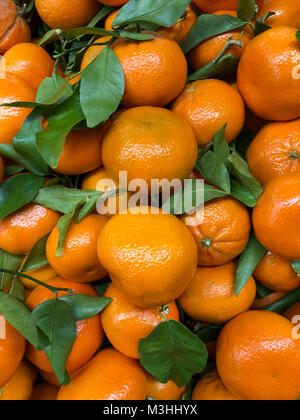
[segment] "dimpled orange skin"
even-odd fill
[[[247,152],[247,162],[251,172],[255,178],[263,184],[267,183],[276,177],[286,174],[296,172],[300,172],[300,119],[288,122],[276,122],[265,125],[259,132],[250,145]]]
[[[226,388],[222,382],[218,373],[216,369],[215,371],[210,372],[202,377],[196,385],[193,391],[192,396],[192,400],[201,401],[219,401],[240,400],[236,397],[228,390]]]
[[[184,386],[180,388],[172,381],[169,381],[165,384],[162,383],[155,379],[154,377],[147,373],[147,396],[156,400],[168,401],[169,400],[181,400],[183,395],[188,387]]]
[[[195,4],[197,8],[205,13],[213,13],[220,10],[236,10],[238,5],[238,0],[193,0],[194,6]]]
[[[101,312],[101,319],[104,331],[111,344],[119,351],[125,355],[132,358],[139,359],[140,357],[138,350],[139,340],[148,336],[152,331],[163,319],[159,313],[160,307],[143,309],[131,303],[123,293],[112,283],[106,291],[104,296],[114,300]],[[179,312],[175,302],[171,302],[168,306],[170,311],[165,317],[167,319],[174,319],[179,321]]]
[[[277,26],[287,25],[299,28],[300,26],[300,2],[293,0],[285,0],[284,2],[280,0],[257,0],[256,3],[259,8],[257,15],[259,19],[263,17],[266,13],[270,12],[275,12],[275,15],[268,18],[266,21],[267,24],[272,27]]]
[[[70,384],[62,387],[58,395],[57,400],[144,400],[147,394],[146,385],[146,375],[137,360],[131,359],[125,356],[114,349],[109,348],[99,352],[72,380]]]
[[[198,265],[203,266],[214,266],[224,264],[232,260],[242,253],[246,246],[250,235],[250,217],[246,208],[243,204],[232,198],[224,198],[211,201],[204,205],[204,214],[202,211],[189,215],[182,216],[181,220],[185,223],[192,234],[198,246]]]
[[[252,220],[255,233],[257,238],[262,245],[271,252],[288,259],[296,260],[300,260],[300,238],[299,234],[300,230],[300,173],[295,173],[278,177],[266,184],[263,194],[260,197],[253,211]]]
[[[229,40],[242,41],[242,49],[237,46],[232,46],[226,50],[226,54],[231,54],[238,58],[240,58],[245,48],[248,44],[254,37],[254,33],[252,29],[247,25],[244,29],[238,29],[215,36],[201,43],[193,49],[190,53],[188,57],[188,61],[193,71],[195,71],[205,66],[213,61],[221,52]],[[236,12],[231,11],[227,10],[223,10],[213,13],[216,15],[229,15],[237,17]]]
[[[96,14],[100,8],[100,4],[95,0],[35,0],[35,5],[38,13],[44,22],[53,29],[61,29],[66,31],[77,27],[86,26]]]
[[[104,137],[102,148],[102,155],[104,166],[116,180],[119,176],[119,171],[127,171],[128,182],[137,178],[145,180],[150,188],[151,180],[168,178],[169,182],[176,178],[183,180],[190,174],[197,160],[197,144],[195,136],[191,128],[185,120],[165,108],[145,107],[137,107],[122,112],[114,121]]]
[[[0,339],[0,387],[2,388],[11,378],[14,374],[18,367],[23,357],[25,350],[25,340],[23,336],[18,332],[7,322],[5,323],[6,333],[6,339]]]
[[[61,254],[58,258],[56,252],[59,239],[59,231],[57,227],[52,231],[47,241],[46,248],[46,252],[49,263],[56,273],[64,278],[75,282],[86,283],[101,279],[106,276],[106,271],[99,262],[97,256],[97,240],[99,235],[106,223],[108,219],[104,216],[96,214],[91,214],[78,223],[72,222],[67,234]]]
[[[186,14],[169,28],[163,28],[158,30],[158,33],[163,35],[170,39],[172,39],[177,42],[180,43],[185,39],[189,32],[191,28],[197,19],[197,16],[193,9],[189,6],[188,5],[186,12]]]
[[[39,240],[51,231],[57,223],[61,215],[55,211],[38,204],[31,203],[10,214],[0,221],[0,248],[10,253],[21,255],[28,254],[35,244]]]
[[[35,101],[35,91],[24,79],[12,74],[6,73],[4,79],[0,74],[0,104],[16,102],[20,101],[33,102]],[[8,107],[0,106],[0,143],[12,143],[14,137],[20,130],[26,117],[29,115],[32,110],[27,108]]]
[[[256,295],[256,285],[252,275],[238,296],[235,295],[235,287],[237,263],[238,262],[234,261],[224,265],[215,267],[198,267],[196,275],[183,294],[179,297],[179,301],[184,311],[193,319],[216,324],[222,324],[227,322],[231,319],[239,314],[248,310],[254,302]]]
[[[287,319],[273,312],[261,311],[248,311],[231,320],[222,330],[217,343],[217,368],[221,378],[227,388],[235,395],[245,400],[298,400],[300,393],[300,340],[293,339],[292,334],[293,325]]]
[[[300,286],[300,279],[295,272],[292,267],[290,261],[270,252],[269,251],[259,264],[255,270],[253,275],[261,284],[271,290],[278,291],[290,291],[294,290]]]
[[[300,301],[298,302],[297,302],[284,311],[283,316],[285,317],[293,323],[293,324],[298,325],[300,321]],[[298,318],[295,318],[296,317]]]
[[[104,337],[100,314],[88,319],[76,322],[77,336],[70,354],[67,360],[66,366],[67,372],[72,372],[79,368],[88,362],[101,345]],[[50,286],[65,288],[74,290],[74,294],[81,294],[91,296],[98,296],[94,288],[88,284],[81,284],[65,280],[59,277],[56,277],[47,282]],[[37,367],[45,372],[53,373],[53,370],[47,357],[45,351],[39,351],[28,343],[26,353],[27,359]],[[40,304],[54,298],[54,294],[49,290],[42,286],[38,286],[29,296],[26,301],[27,307],[32,311]],[[58,292],[58,297],[70,294],[69,292]]]
[[[186,228],[175,216],[168,214],[138,214],[141,209],[130,209],[130,213],[117,215],[110,219],[99,236],[98,243],[98,255],[101,263],[106,268],[114,283],[128,298],[132,303],[142,307],[152,307],[166,304],[174,300],[183,293],[195,275],[197,263],[197,248],[192,236]],[[145,209],[150,213],[151,209]],[[137,210],[137,215],[133,213]]]
[[[222,81],[213,79],[194,81],[187,85],[183,92],[172,105],[172,110],[178,115],[184,118],[191,126],[197,138],[198,143],[200,147],[205,147],[213,138],[214,134],[218,131],[227,123],[225,134],[226,139],[229,144],[241,131],[245,121],[245,107],[242,99],[239,93],[232,87],[228,84]]]
[[[19,43],[11,48],[4,54],[5,64],[5,70],[10,73],[11,73],[24,78],[36,91],[42,81],[47,77],[51,77],[54,69],[54,61],[48,53],[41,47],[33,43]]]
[[[46,383],[41,383],[36,385],[33,387],[33,391],[31,395],[30,400],[40,401],[53,400],[51,401],[56,400],[58,393],[60,388],[58,387],[53,386],[45,382]]]
[[[297,65],[300,59],[300,45],[296,39],[296,28],[285,26],[270,29],[257,36],[247,46],[241,58],[238,69],[237,75],[238,89],[248,106],[256,115],[267,120],[286,121],[300,117],[300,98],[298,94],[300,87],[300,78],[297,69]]]
[[[18,367],[16,371],[12,377],[8,382],[2,389],[1,391],[0,401],[6,400],[29,400],[32,392],[33,386],[33,377],[31,367],[28,362],[22,361]]]
[[[285,296],[286,296],[287,292],[273,292],[263,298],[259,297],[256,298],[254,304],[252,305],[252,309],[262,309],[278,301]]]
[[[106,123],[96,128],[84,130],[74,130],[70,132],[65,141],[63,149],[59,159],[58,165],[55,172],[67,175],[76,175],[86,173],[94,170],[102,165],[102,138],[108,126]]]

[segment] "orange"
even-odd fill
[[[76,322],[77,333],[77,337],[67,361],[66,368],[68,372],[72,372],[87,363],[98,349],[103,341],[104,336],[101,323],[100,314],[85,320]],[[48,280],[48,284],[55,287],[66,288],[74,290],[73,294],[82,294],[92,296],[98,296],[96,292],[92,286],[88,284],[81,284],[68,281],[58,277]],[[26,354],[27,359],[40,369],[46,372],[53,372],[52,368],[45,352],[43,351],[39,351],[30,344],[28,344]],[[54,298],[54,294],[49,290],[39,285],[36,289],[34,289],[27,299],[26,304],[31,311],[35,309],[40,304]],[[58,297],[70,294],[66,292],[58,292]]]
[[[100,4],[95,0],[35,0],[35,6],[42,20],[51,28],[56,29],[58,28],[67,31],[73,28],[84,26],[86,26],[96,14],[100,8]]]
[[[227,197],[210,201],[204,205],[204,210],[197,210],[194,214],[182,216],[181,220],[185,223],[192,234],[198,246],[198,265],[203,266],[212,266],[225,264],[233,259],[243,252],[247,244],[250,233],[250,218],[247,210],[245,206],[235,199]]]
[[[16,371],[10,380],[6,384],[2,389],[0,400],[29,400],[31,395],[33,386],[33,382],[32,369],[28,362],[22,361],[18,367]]]
[[[51,77],[54,69],[54,61],[48,53],[41,47],[33,43],[20,43],[7,50],[3,57],[5,61],[4,63],[5,69],[8,72],[21,77],[27,81],[36,91],[41,83],[46,77]]]
[[[46,265],[37,269],[31,270],[22,273],[24,273],[24,274],[32,277],[42,282],[47,283],[47,281],[56,276],[56,275],[55,271],[51,268],[49,264]],[[26,288],[31,290],[35,289],[38,285],[38,284],[29,279],[28,279],[24,277],[18,277]]]
[[[224,386],[216,369],[215,370],[205,375],[199,380],[194,389],[192,396],[192,400],[205,401],[213,400],[215,401],[238,400],[240,399],[236,397]]]
[[[299,234],[300,230],[300,173],[295,173],[282,176],[274,179],[267,184],[253,211],[252,219],[255,232],[257,238],[266,249],[285,258],[295,260],[300,260],[300,238]]]
[[[235,295],[235,287],[237,262],[233,261],[224,265],[215,267],[198,267],[196,275],[184,293],[179,297],[179,301],[184,311],[193,319],[216,324],[223,324],[239,314],[248,310],[254,302],[256,295],[256,285],[252,275],[238,296]]]
[[[274,292],[270,294],[263,298],[259,297],[256,298],[254,304],[252,305],[252,309],[262,309],[278,301],[282,298],[288,293],[286,292]]]
[[[300,45],[296,39],[296,33],[297,29],[289,26],[283,26],[270,29],[255,37],[247,46],[241,58],[238,69],[237,78],[239,91],[250,109],[260,117],[268,120],[285,121],[294,119],[300,117],[300,99],[298,94],[300,87],[299,65],[300,63]]]
[[[107,30],[113,30],[112,24],[118,13],[120,9],[117,9],[108,15],[105,21],[104,28]]]
[[[297,302],[284,311],[283,315],[293,323],[296,324],[298,324],[300,319],[300,301]],[[298,317],[297,318],[295,321],[294,317]]]
[[[148,32],[154,36],[154,39],[141,42],[123,39],[119,38],[112,47],[119,59],[123,69],[125,80],[125,90],[122,102],[125,106],[133,107],[145,105],[154,106],[165,106],[179,95],[185,86],[187,75],[187,63],[184,55],[178,43],[157,33]],[[99,53],[103,50],[103,46],[91,47],[93,50],[88,49],[83,58],[81,69],[85,68],[95,57],[95,54]],[[97,42],[104,42],[104,38],[100,38]],[[173,71],[174,63],[176,63],[176,72]]]
[[[37,241],[39,240],[51,231],[57,223],[60,217],[60,213],[37,204],[31,203],[10,214],[0,221],[0,248],[8,252],[21,255],[29,253]]]
[[[193,9],[189,6],[188,6],[184,15],[176,22],[169,28],[163,28],[159,30],[158,31],[159,34],[163,35],[168,38],[180,43],[185,39],[189,32],[191,28],[197,19],[197,16]]]
[[[125,355],[132,358],[139,359],[138,346],[139,340],[148,336],[152,331],[163,319],[159,313],[160,307],[143,309],[131,303],[123,293],[112,283],[106,291],[104,296],[114,300],[104,309],[101,315],[101,319],[104,331],[111,344],[119,351]],[[169,303],[169,313],[164,317],[167,319],[174,319],[179,321],[179,314],[177,306],[175,302]]]
[[[106,272],[98,260],[97,255],[97,240],[99,235],[107,221],[107,218],[101,215],[91,214],[78,223],[72,222],[68,231],[60,257],[56,256],[56,252],[59,239],[59,231],[57,227],[52,231],[47,241],[46,250],[47,258],[51,266],[57,274],[67,279],[75,282],[84,283],[98,280],[106,276]]]
[[[97,0],[101,3],[109,6],[121,6],[128,2],[130,0]]]
[[[292,267],[290,261],[270,252],[269,251],[259,264],[255,270],[253,275],[259,282],[267,288],[276,291],[291,291],[299,287],[300,287],[300,279],[295,272]]]
[[[105,267],[114,283],[127,297],[132,303],[142,307],[150,307],[163,305],[173,301],[182,294],[193,278],[195,274],[197,263],[197,248],[192,236],[188,230],[175,216],[168,214],[150,214],[155,210],[152,208],[130,208],[130,213],[117,215],[110,219],[99,236],[98,245],[98,254],[101,264]],[[148,214],[141,214],[144,210]]]
[[[103,164],[116,180],[119,176],[119,171],[127,171],[128,183],[136,178],[143,179],[149,187],[152,180],[167,179],[171,181],[176,178],[183,180],[190,174],[197,160],[197,142],[191,128],[185,120],[165,108],[145,107],[138,107],[123,111],[114,121],[104,137],[102,149]]]
[[[276,177],[282,175],[295,172],[300,172],[300,119],[289,122],[276,122],[265,125],[259,132],[248,148],[247,155],[247,162],[251,172],[257,180],[264,184]]]
[[[24,79],[12,74],[6,73],[5,76],[0,74],[0,104],[16,102],[20,101],[31,102],[35,102],[35,91]],[[7,107],[0,106],[0,143],[12,143],[14,137],[20,130],[26,117],[29,115],[32,110],[27,108]]]
[[[147,394],[146,385],[146,376],[143,370],[140,366],[137,360],[131,359],[125,356],[114,349],[109,348],[99,352],[72,380],[70,384],[61,388],[57,398],[59,400],[144,400]]]
[[[49,384],[55,387],[60,387],[60,384],[54,372],[45,372],[41,370],[39,370],[39,373],[42,378]]]
[[[293,339],[292,334],[293,324],[277,313],[263,311],[248,311],[231,320],[222,330],[217,343],[217,366],[221,379],[229,390],[235,395],[245,400],[298,400],[300,393],[300,340]]]
[[[217,132],[227,123],[225,134],[227,140],[229,144],[242,130],[245,120],[245,107],[242,99],[239,93],[232,87],[223,81],[211,79],[192,82],[187,85],[183,92],[172,105],[172,109],[175,113],[188,121],[193,129],[198,141],[199,147],[205,147],[208,143],[212,141],[214,134]]]
[[[172,381],[169,381],[165,384],[162,383],[149,374],[147,372],[147,396],[153,399],[166,401],[171,400],[181,400],[183,395],[186,390],[187,386],[184,386],[180,388]]]
[[[82,59],[81,66],[81,70],[83,70],[98,56],[105,47],[105,45],[101,45],[97,46],[92,46],[87,49]],[[96,43],[106,43],[111,40],[111,36],[107,36],[99,38],[94,42]]]
[[[4,175],[4,163],[2,158],[0,155],[0,183],[1,185]]]
[[[224,48],[226,43],[230,40],[241,41],[243,47],[232,46],[226,50],[226,54],[231,54],[238,58],[240,58],[245,48],[248,44],[254,37],[254,33],[252,29],[248,26],[244,27],[246,28],[241,28],[224,33],[213,37],[201,43],[192,50],[188,57],[188,61],[193,71],[195,71],[205,66],[213,61],[221,52]],[[221,11],[213,13],[218,16],[223,15],[229,15],[237,17],[236,12],[227,10],[223,10]]]
[[[279,0],[256,0],[256,4],[258,5],[259,9],[257,16],[260,18],[264,17],[265,14],[269,12],[275,12],[275,15],[267,19],[266,23],[271,26],[279,26],[286,25],[295,27],[300,28],[300,5],[298,1],[292,0],[287,0],[283,1]]]
[[[205,13],[211,13],[215,12],[219,10],[236,10],[238,5],[238,0],[193,0],[193,2],[197,7],[197,8]]]
[[[0,388],[2,388],[12,377],[15,373],[23,357],[25,349],[25,341],[24,337],[11,326],[8,322],[4,321],[2,316],[0,319],[1,334],[0,337]]]
[[[74,130],[70,132],[65,141],[63,149],[57,167],[55,171],[62,174],[69,175],[76,175],[86,173],[96,169],[102,165],[102,160],[101,149],[103,136],[107,128],[107,124],[103,124],[96,128],[84,130]]]
[[[46,383],[41,383],[36,385],[33,387],[33,391],[31,395],[30,400],[36,400],[36,401],[40,400],[44,401],[49,400],[56,400],[57,395],[59,391],[59,387],[56,387],[49,384],[45,382]]]
[[[14,45],[18,43],[25,42],[29,42],[31,38],[31,35],[29,27],[25,21],[25,20],[18,16],[18,11],[15,3],[11,0],[0,0],[0,54],[2,54]]]

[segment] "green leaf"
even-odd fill
[[[37,194],[42,185],[44,181],[44,177],[39,177],[35,175],[29,174],[21,174],[10,178],[0,185],[0,219],[2,219],[6,216],[19,209],[25,205],[31,202]]]
[[[98,28],[80,27],[81,28],[76,28],[69,31],[67,38],[72,39],[79,36],[86,35],[97,35],[101,37],[104,36],[109,36],[117,38],[122,38],[134,40],[144,41],[153,39],[155,37],[151,34],[147,34],[143,33],[132,32],[124,30],[113,30],[115,31],[106,30],[102,28]],[[107,43],[108,41],[104,42]]]
[[[90,296],[86,295],[78,294],[71,295],[66,295],[58,298],[68,304],[71,308],[74,316],[77,321],[88,319],[100,313],[112,300],[111,298]]]
[[[94,211],[96,207],[97,202],[99,198],[99,196],[95,196],[87,199],[86,202],[80,210],[79,210],[76,221],[78,223]]]
[[[114,10],[114,7],[104,5],[101,9],[93,18],[87,26],[87,27],[91,28],[94,27],[102,20]]]
[[[22,169],[27,169],[27,170],[35,175],[40,176],[44,175],[44,173],[42,173],[31,163],[30,159],[28,160],[15,151],[15,150],[12,144],[6,144],[2,143],[4,144],[0,144],[0,155],[1,155],[19,164]]]
[[[38,241],[36,243],[33,247],[28,256],[22,268],[22,272],[25,272],[38,269],[39,268],[43,267],[48,264],[48,261],[46,255],[46,245],[49,234],[47,234],[42,238]]]
[[[264,310],[279,313],[281,313],[288,308],[299,301],[300,299],[300,287],[295,290],[290,292],[279,300],[263,308]]]
[[[84,70],[81,77],[80,96],[81,107],[86,118],[88,127],[95,127],[109,118],[117,109],[123,96],[125,84],[123,72],[121,65],[118,58],[111,48],[107,46],[102,51]]]
[[[245,250],[241,255],[239,261],[236,273],[235,295],[236,293],[237,297],[241,291],[250,278],[258,264],[263,258],[268,251],[260,244],[256,238],[254,233],[252,233],[249,240]]]
[[[28,310],[26,306],[14,297],[4,292],[0,292],[0,312],[9,323],[35,347],[37,347],[38,343],[38,335],[36,326],[31,317],[30,311]]]
[[[8,164],[9,165],[5,165],[5,169],[4,172],[6,176],[10,176],[15,175],[23,171],[24,169],[24,167],[20,165],[16,165]]]
[[[61,35],[62,35],[62,31],[59,29],[53,29],[46,32],[44,36],[38,40],[37,45],[41,46],[42,47],[51,43],[53,43],[59,40]]]
[[[9,269],[7,270],[17,271],[24,257],[25,256],[11,254],[1,249],[0,250],[0,267],[3,269]],[[3,290],[7,288],[11,282],[11,281],[13,277],[11,274],[0,272],[0,290]]]
[[[234,180],[232,178],[231,181],[231,195],[236,199],[240,201],[247,206],[251,208],[255,207],[256,203],[257,202],[252,193],[240,184]]]
[[[196,164],[196,168],[203,176],[208,182],[221,189],[228,194],[230,193],[230,179],[228,171],[221,157],[216,153],[211,151],[207,151],[204,155],[200,156]]]
[[[98,284],[94,285],[94,287],[100,297],[103,297],[107,289],[111,283],[110,281],[103,281],[105,282],[101,282]]]
[[[124,26],[130,23],[150,23],[162,26],[163,27],[171,27],[175,22],[181,18],[190,2],[190,0],[131,0],[121,8],[113,22],[113,27],[118,26]]]
[[[70,97],[73,93],[72,87],[64,78],[57,74],[52,77],[48,77],[43,80],[38,89],[36,98],[36,102],[45,105],[53,105],[57,103],[61,103]]]
[[[206,348],[203,342],[182,324],[174,320],[165,322],[161,322],[146,338],[139,341],[139,352],[141,359],[141,365],[152,375],[162,383],[166,383],[170,380],[174,381],[179,388],[186,385],[194,374],[199,373],[205,368],[208,356]]]
[[[254,17],[255,13],[255,6],[256,8],[255,0],[239,0],[238,4],[237,13],[238,18],[244,21],[251,22],[251,21]]]
[[[199,16],[197,20],[192,27],[189,33],[185,39],[182,44],[183,50],[185,54],[189,52],[200,43],[214,36],[237,29],[244,26],[248,23],[230,15],[222,15],[204,14]]]
[[[218,336],[221,331],[223,327],[222,325],[211,324],[203,328],[196,334],[202,341],[206,343],[213,342],[217,340]]]
[[[57,227],[59,231],[59,239],[56,251],[56,257],[57,257],[61,256],[62,251],[65,240],[70,226],[74,217],[75,212],[76,208],[74,208],[71,212],[66,214],[60,218],[57,224]]]
[[[24,288],[25,290],[24,286],[20,280],[16,277],[14,277],[12,281],[11,286],[8,294],[14,297],[20,301],[23,302],[25,301]]]
[[[199,69],[190,75],[188,77],[188,82],[210,78],[225,78],[231,76],[235,71],[237,67],[238,63],[238,58],[230,54],[226,54],[217,60],[210,63]]]
[[[48,118],[48,124],[46,130],[37,134],[36,143],[41,155],[51,168],[56,168],[64,145],[65,139],[73,127],[78,123],[84,119],[80,104],[79,95],[76,90],[71,97],[56,107],[53,113]]]
[[[299,29],[296,33],[296,38],[299,43],[300,43],[300,31]]]
[[[235,149],[244,160],[246,159],[247,150],[255,137],[255,133],[250,130],[245,129],[247,130],[243,130],[237,138],[235,142]]]
[[[263,191],[263,187],[261,185],[252,175],[247,164],[235,150],[229,157],[229,161],[232,165],[232,174],[240,184],[250,191],[256,200],[259,198]]]
[[[300,277],[300,261],[294,260],[295,261],[291,261],[291,265],[295,272],[297,273],[298,277]]]
[[[230,149],[228,144],[226,140],[225,133],[227,125],[226,123],[221,130],[220,130],[214,135],[213,140],[213,149],[216,154],[223,160],[223,162],[228,169],[230,166],[228,163],[228,159],[230,155]]]
[[[273,293],[273,291],[267,288],[257,281],[256,282],[257,292],[259,296],[263,299]]]
[[[53,299],[43,303],[36,307],[32,313],[32,317],[38,326],[49,339],[49,345],[46,349],[46,352],[51,365],[60,383],[64,385],[66,372],[65,368],[67,359],[71,351],[76,338],[76,322],[71,309],[65,302],[57,299]]]

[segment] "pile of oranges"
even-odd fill
[[[255,0],[223,0],[163,1],[149,11],[150,0],[37,0],[33,2],[0,0],[0,189],[0,400],[296,400],[300,398],[300,2],[293,0]],[[153,180],[176,181],[185,186],[185,181],[199,181],[205,197],[191,211],[167,212],[160,188],[154,204],[150,193]],[[137,201],[132,189],[120,183],[120,173],[125,173],[129,184],[142,180]]]

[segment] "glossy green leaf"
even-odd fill
[[[91,28],[94,27],[102,20],[111,13],[114,9],[114,7],[104,5],[101,9],[93,18],[87,26],[87,27]]]
[[[292,267],[299,277],[300,277],[300,261],[294,260],[292,262],[291,260],[291,265]]]
[[[22,166],[20,165],[9,164],[5,165],[4,173],[6,176],[10,176],[15,175],[23,171],[25,168]]]
[[[48,261],[46,255],[46,245],[49,234],[48,234],[43,237],[34,245],[27,258],[22,268],[22,271],[25,272],[38,269],[48,264]]]
[[[66,295],[58,298],[68,304],[71,308],[74,316],[77,321],[88,319],[100,313],[112,300],[111,298],[90,296],[86,295],[78,294],[74,294],[70,295]]]
[[[256,280],[257,293],[262,299],[266,298],[268,296],[273,293],[273,291],[263,286],[262,284],[257,281]]]
[[[59,29],[52,29],[45,33],[45,35],[38,40],[37,45],[43,47],[47,45],[55,42],[59,40],[61,35],[62,35],[62,31]]]
[[[264,310],[278,313],[281,313],[288,308],[299,301],[300,301],[300,288],[297,288],[297,289],[290,292],[279,300],[265,307],[264,306]]]
[[[72,96],[73,92],[72,87],[64,78],[57,74],[52,77],[48,77],[43,80],[38,89],[36,98],[36,102],[45,105],[53,105],[62,102]]]
[[[14,277],[11,284],[9,292],[9,296],[10,295],[14,297],[20,301],[23,302],[25,301],[25,296],[24,291],[25,289],[23,284],[18,277]]]
[[[251,21],[254,17],[255,13],[255,0],[239,0],[238,4],[237,13],[238,18],[244,21],[251,22]]]
[[[199,158],[196,164],[196,168],[203,176],[208,182],[221,189],[225,192],[229,194],[230,192],[230,179],[228,171],[224,163],[222,158],[216,153],[211,151],[208,151],[203,155]]]
[[[59,231],[59,238],[57,247],[56,252],[56,257],[60,257],[62,252],[64,243],[70,226],[74,217],[76,206],[72,211],[62,216],[59,220],[57,224],[57,227]]]
[[[221,331],[223,327],[222,325],[211,324],[203,328],[196,334],[204,343],[213,342],[217,340],[218,336]]]
[[[45,174],[39,170],[35,167],[34,163],[32,163],[30,158],[30,156],[28,160],[23,156],[18,153],[17,153],[12,144],[6,144],[2,143],[4,144],[0,144],[0,155],[1,155],[20,165],[19,168],[26,169],[34,175],[41,176]]]
[[[228,143],[227,143],[225,135],[227,124],[225,124],[222,129],[217,132],[214,136],[213,139],[213,149],[216,154],[220,157],[227,168],[231,167],[230,166],[228,162],[228,159],[230,155],[230,149]]]
[[[79,28],[76,28],[69,31],[68,35],[68,39],[73,39],[76,35],[76,37],[84,35],[96,35],[101,37],[104,36],[109,36],[117,38],[122,38],[134,40],[143,41],[150,40],[155,37],[151,34],[139,33],[122,30],[118,30],[112,31],[101,28],[96,28],[83,27]],[[106,45],[109,41],[104,41]],[[96,42],[100,44],[100,42]]]
[[[235,71],[237,67],[238,63],[238,59],[231,54],[226,54],[217,60],[210,63],[199,69],[190,75],[188,77],[188,82],[210,78],[225,78],[231,76]]]
[[[0,250],[0,267],[3,269],[9,269],[7,270],[17,271],[24,257],[25,256],[11,254],[1,249]],[[9,285],[11,281],[13,276],[11,274],[0,272],[0,290],[2,290],[6,289]]]
[[[256,203],[257,202],[252,193],[240,184],[234,180],[232,178],[231,181],[231,195],[236,199],[240,201],[247,206],[251,208],[255,207]]]

